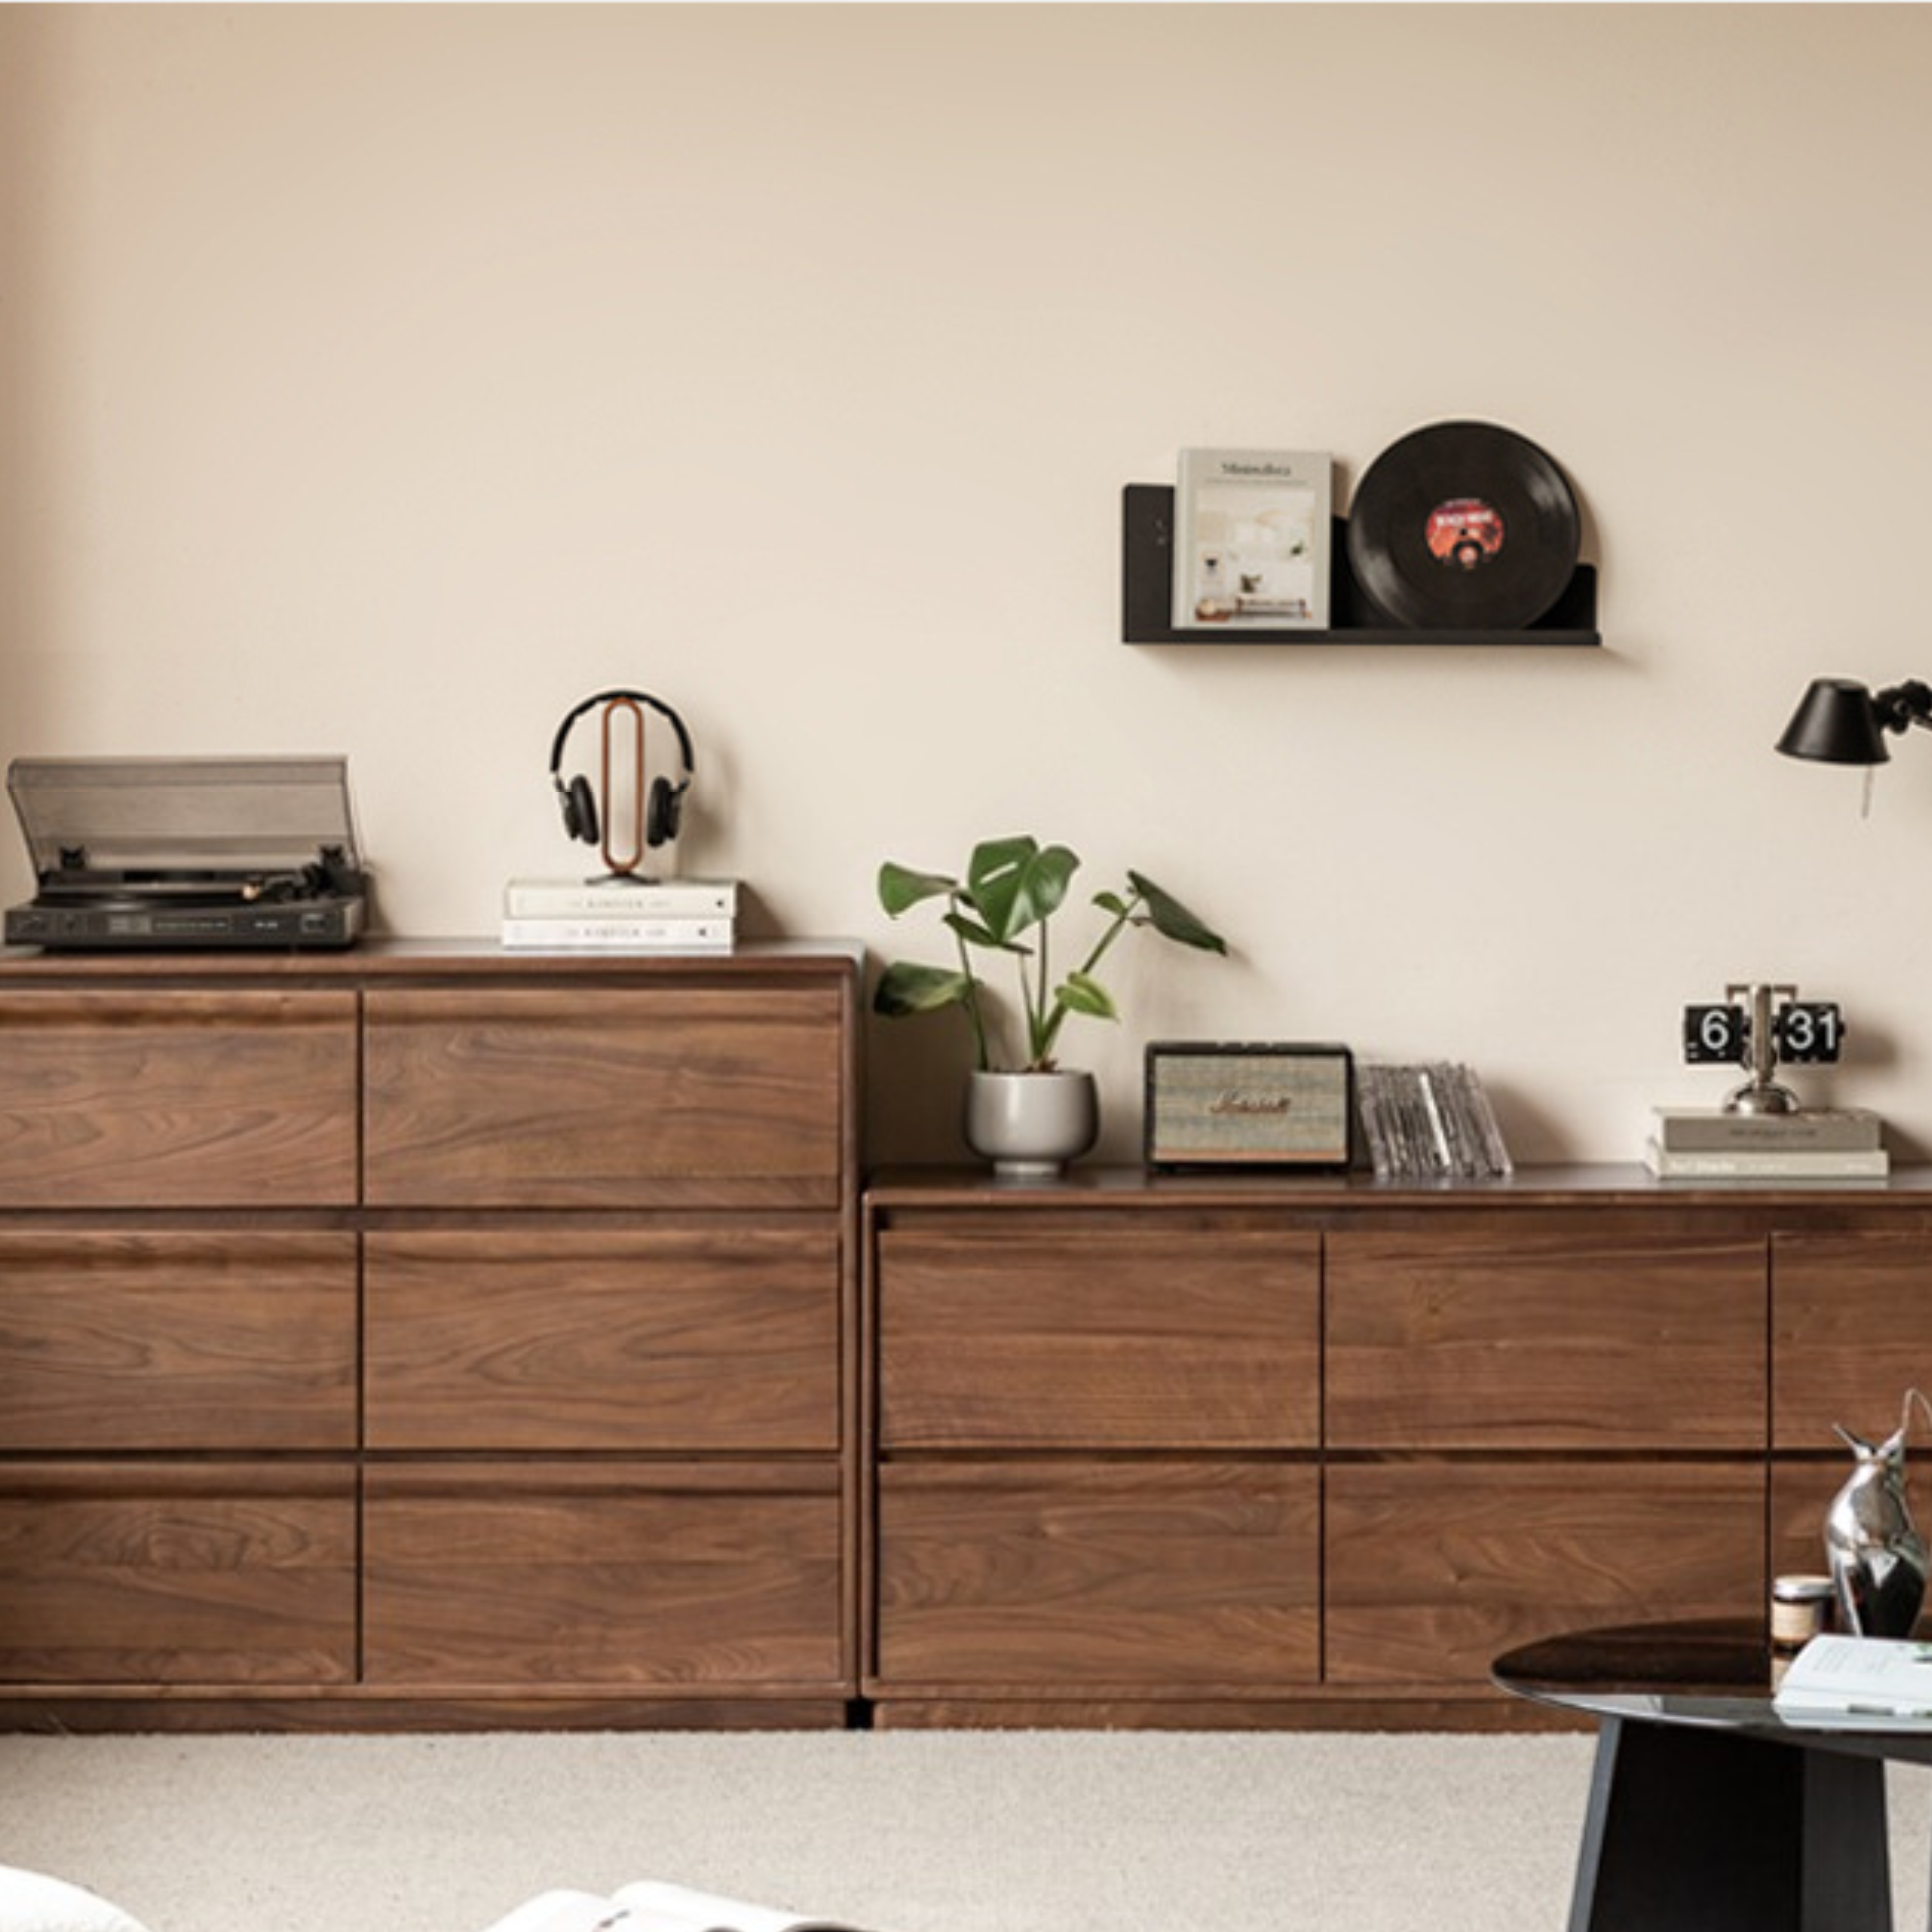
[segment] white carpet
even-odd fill
[[[0,1862],[52,1872],[99,1891],[158,1932],[476,1932],[535,1892],[561,1885],[598,1890],[653,1876],[846,1919],[870,1932],[1546,1932],[1564,1924],[1591,1757],[1586,1736],[864,1732],[786,1734],[64,1738],[0,1737]],[[1894,1782],[1894,1877],[1901,1931],[1925,1923],[1924,1774],[1912,1772]]]

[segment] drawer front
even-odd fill
[[[689,1690],[735,1687],[847,1690],[842,1647],[839,1505],[836,1467],[747,1462],[718,1465],[512,1463],[373,1466],[365,1475],[364,1629],[366,1681],[376,1686],[536,1690],[592,1686]]]
[[[1334,1448],[1444,1448],[1762,1450],[1766,1433],[1766,1253],[1762,1240],[1562,1235],[1501,1226],[1493,1237],[1460,1232],[1337,1233],[1328,1240],[1328,1442]]]
[[[880,1476],[878,1667],[886,1682],[1047,1690],[1063,1688],[1310,1684],[1318,1672],[1319,1475],[1311,1465],[1215,1460],[1090,1463],[1071,1460],[887,1466]]]
[[[356,1237],[348,1232],[23,1232],[0,1230],[0,1450],[52,1451],[353,1449],[356,1443],[357,1259]]]
[[[1070,1230],[1060,1226],[1015,1232],[885,1231],[877,1244],[883,1442],[888,1449],[991,1447],[1218,1448],[1314,1447],[1319,1437],[1319,1244],[1313,1234],[1231,1231]]]
[[[636,1208],[676,1204],[831,1208],[840,1202],[844,1048],[842,997],[835,988],[746,990],[598,989],[596,997],[536,990],[370,990],[366,998],[366,1194],[371,1204],[386,1206]]]
[[[88,992],[22,990],[0,994],[0,1208],[302,1206],[353,1204],[357,1181],[357,1049],[355,994],[334,992]]]
[[[379,1450],[837,1450],[839,1441],[839,1244],[831,1227],[792,1220],[764,1227],[730,1223],[608,1233],[575,1230],[375,1233],[368,1238],[366,1417],[370,1447]]]
[[[1932,1236],[1838,1234],[1831,1235],[1775,1237],[1772,1245],[1774,1388],[1773,1438],[1775,1448],[1791,1450],[1841,1450],[1832,1425],[1838,1423],[1868,1439],[1882,1438],[1898,1426],[1906,1391],[1916,1386],[1932,1392]],[[1914,1415],[1912,1436],[1922,1436],[1924,1418]]]
[[[302,1685],[345,1683],[356,1673],[356,1508],[354,1471],[346,1466],[262,1468],[104,1461],[0,1467],[0,1682],[118,1684]]]
[[[1327,1675],[1336,1684],[1482,1684],[1499,1653],[1536,1638],[1591,1625],[1719,1616],[1762,1616],[1766,1583],[1765,1474],[1760,1463],[1657,1465],[1540,1462],[1349,1466],[1329,1471],[1325,1541]]]

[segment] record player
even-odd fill
[[[347,947],[363,929],[367,884],[357,848],[344,758],[19,759],[8,766],[8,785],[38,881],[34,898],[5,912],[6,943],[63,950]]]

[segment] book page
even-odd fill
[[[614,1922],[612,1932],[844,1932],[830,1922],[802,1918],[785,1910],[759,1906],[662,1881],[640,1881],[622,1886],[614,1896],[614,1903],[632,1911],[633,1917]]]

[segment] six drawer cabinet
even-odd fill
[[[1762,1622],[1774,1570],[1818,1568],[1821,1511],[1849,1463],[1829,1425],[1888,1430],[1906,1387],[1932,1382],[1932,1223],[1922,1178],[1851,1191],[1670,1190],[1625,1169],[1572,1170],[1478,1188],[1401,1189],[1348,1177],[1166,1176],[1100,1169],[1033,1186],[934,1169],[880,1174],[866,1192],[868,1592],[862,1679],[881,1724],[1493,1724],[1536,1720],[1490,1684],[1496,1657],[1538,1636],[1590,1626],[1711,1617]]]
[[[844,947],[749,946],[721,958],[508,956],[493,948],[374,943],[343,955],[62,959],[13,954],[0,963],[0,1722],[32,1725],[844,1724],[856,1690],[856,955]]]

